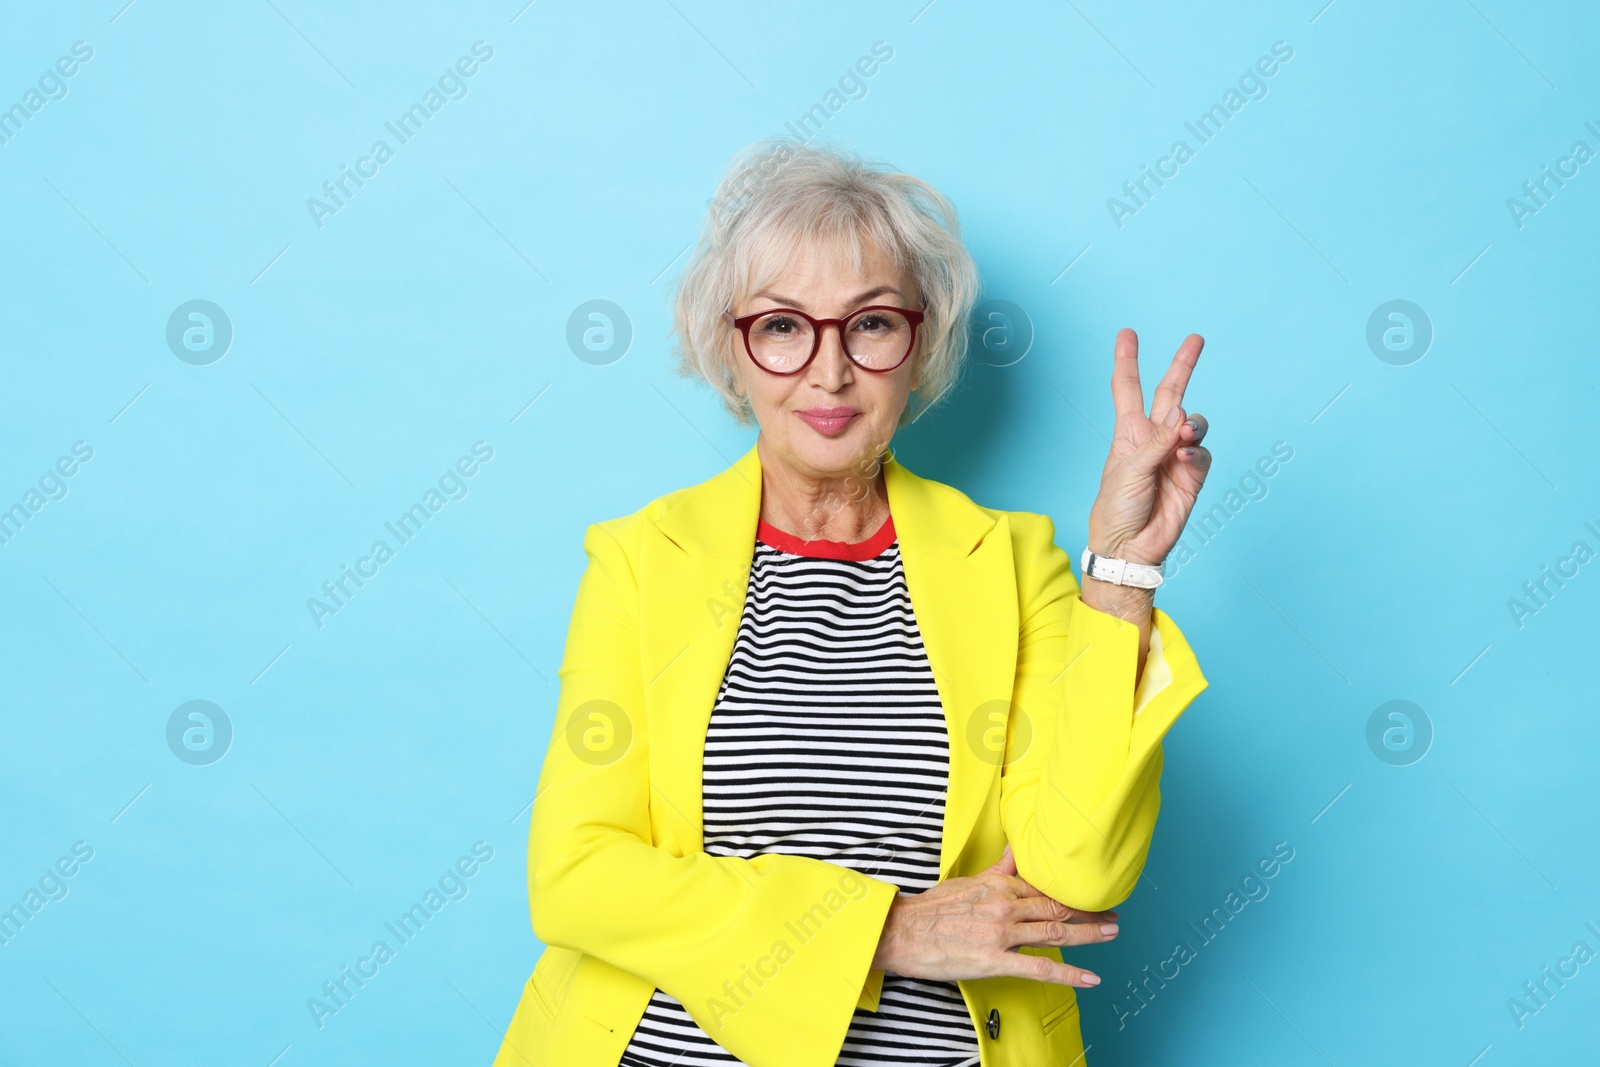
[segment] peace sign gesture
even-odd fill
[[[1200,414],[1185,416],[1182,404],[1184,393],[1205,341],[1197,333],[1187,336],[1154,392],[1150,413],[1146,416],[1138,366],[1138,341],[1134,330],[1125,327],[1117,333],[1111,387],[1117,417],[1097,499],[1090,510],[1088,546],[1097,554],[1153,565],[1163,562],[1183,530],[1211,464],[1211,453],[1200,444],[1209,425]]]

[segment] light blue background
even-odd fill
[[[975,362],[963,387],[896,440],[902,462],[989,505],[1049,513],[1076,558],[1111,426],[1111,340],[1124,324],[1140,331],[1147,391],[1190,330],[1208,340],[1186,403],[1211,419],[1209,509],[1281,440],[1295,454],[1163,590],[1158,601],[1185,629],[1211,685],[1168,736],[1162,823],[1117,944],[1071,954],[1107,980],[1080,997],[1091,1064],[1546,1064],[1583,1062],[1600,1042],[1600,962],[1589,964],[1519,1030],[1506,1002],[1600,923],[1593,656],[1600,563],[1589,563],[1519,629],[1506,602],[1600,523],[1593,445],[1600,164],[1591,163],[1519,229],[1505,203],[1600,123],[1593,8],[1493,1],[1122,4],[841,3],[782,10],[704,0],[323,6],[295,0],[213,3],[6,4],[0,41],[0,106],[9,106],[80,39],[95,55],[0,151],[6,237],[0,243],[0,507],[16,502],[79,439],[95,454],[0,552],[3,652],[0,905],[10,906],[80,839],[95,855],[0,953],[0,1062],[99,1064],[489,1063],[539,949],[526,914],[526,829],[587,527],[718,472],[754,440],[667,362],[667,291],[726,160],[809,109],[879,40],[894,55],[826,125],[825,136],[928,179],[956,202],[989,295],[1024,308],[1036,336],[1025,359],[1003,368]],[[452,101],[319,230],[305,203],[479,39],[495,52]],[[321,1030],[305,1005],[478,840],[495,858]],[[338,614],[316,627],[305,604],[480,439],[495,456]],[[1105,206],[1279,40],[1294,58],[1120,230]],[[1282,840],[1296,857],[1160,995],[1119,1029],[1112,1001]],[[621,304],[635,332],[627,355],[606,367],[578,360],[564,341],[568,315],[592,298]],[[225,708],[236,735],[220,763],[191,767],[166,746],[168,715],[193,698]],[[1423,707],[1436,735],[1420,763],[1391,767],[1367,747],[1368,716],[1391,698]],[[166,347],[167,316],[193,298],[224,307],[235,337],[221,361],[193,367]],[[1367,347],[1367,317],[1392,298],[1424,307],[1436,334],[1424,359],[1395,367]]]

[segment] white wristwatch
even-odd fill
[[[1081,558],[1081,571],[1085,576],[1115,584],[1150,589],[1160,586],[1164,582],[1163,565],[1142,564],[1096,554],[1086,547]]]

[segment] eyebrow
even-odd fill
[[[904,300],[904,295],[898,288],[891,286],[881,286],[862,293],[847,302],[850,306],[861,304],[875,297],[888,293],[892,293]],[[803,303],[776,293],[764,289],[752,295],[752,299],[763,297],[773,300],[784,306],[791,307],[803,311],[810,311]]]

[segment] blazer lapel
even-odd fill
[[[651,783],[652,825],[670,837],[677,855],[703,851],[702,766],[704,741],[712,709],[730,658],[744,606],[761,502],[761,467],[754,444],[736,463],[708,480],[668,496],[662,511],[645,524],[640,560],[640,633]],[[998,775],[1000,762],[995,731],[1003,729],[1014,684],[1018,627],[1017,598],[1008,524],[1004,514],[997,519],[951,487],[916,476],[890,455],[884,466],[887,492],[913,607],[942,702],[949,738],[949,787],[945,805],[940,878],[949,876]]]
[[[1018,601],[1008,519],[994,517],[948,485],[920,478],[895,460],[885,465],[888,494],[914,612],[943,705],[949,744],[949,786],[946,798],[940,868],[940,880],[950,876],[999,773],[1006,718],[1015,681],[1018,627]]]
[[[738,462],[710,479],[670,495],[665,510],[644,526],[640,568],[640,631],[646,723],[648,727],[652,825],[669,833],[678,856],[703,851],[702,773],[704,742],[713,705],[730,658],[744,605],[760,507],[761,481],[759,457],[753,445]]]

